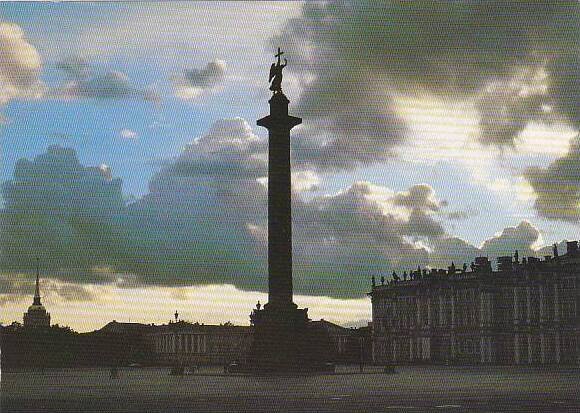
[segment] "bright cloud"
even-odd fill
[[[40,56],[36,49],[27,39],[22,29],[16,24],[4,22],[0,22],[0,53],[3,57],[0,60],[0,105],[6,104],[11,100],[15,98],[37,98],[43,95],[44,91],[44,85],[40,78],[42,67],[42,61]]]

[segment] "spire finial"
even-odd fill
[[[36,259],[36,277],[35,292],[34,296],[33,305],[41,305],[40,289],[39,282],[39,275],[40,271],[39,268],[40,266],[39,261],[40,261],[38,257]]]

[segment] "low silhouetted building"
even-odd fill
[[[252,339],[252,330],[250,326],[236,326],[229,323],[218,325],[208,325],[178,321],[166,325],[156,326],[149,336],[152,349],[159,363],[164,364],[172,364],[177,362],[185,364],[225,364],[236,361],[244,361],[248,353]]]
[[[375,363],[386,363],[531,364],[580,364],[580,325],[578,311],[580,296],[580,253],[577,242],[569,242],[567,254],[559,255],[555,246],[553,257],[548,256],[541,260],[534,257],[519,259],[518,255],[498,258],[497,272],[493,270],[490,261],[484,257],[476,258],[469,268],[458,269],[452,264],[447,270],[419,269],[403,276],[393,275],[393,280],[376,285],[374,281],[371,293],[373,317],[372,356]]]

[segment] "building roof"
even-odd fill
[[[416,287],[435,283],[480,281],[491,280],[496,281],[501,280],[516,279],[519,275],[528,274],[554,273],[563,269],[573,267],[580,270],[580,251],[577,241],[568,242],[568,251],[560,256],[555,246],[553,256],[546,256],[542,259],[534,257],[519,259],[517,251],[513,256],[497,257],[498,270],[493,270],[488,257],[476,257],[470,268],[456,269],[454,263],[447,269],[420,269],[409,273],[409,278],[400,279],[401,277],[397,276],[383,284],[373,285],[372,290],[368,295],[405,288]]]

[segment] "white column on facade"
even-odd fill
[[[451,350],[452,358],[455,359],[456,357],[456,344],[454,328],[455,328],[455,290],[453,287],[451,290]]]
[[[520,360],[519,343],[519,335],[516,333],[514,337],[514,358],[515,364],[520,364]]]
[[[481,336],[480,339],[480,357],[481,363],[485,363],[486,361],[486,341],[484,336]]]
[[[432,328],[432,308],[431,303],[431,299],[430,295],[427,299],[427,321],[428,327]]]
[[[444,326],[443,325],[444,317],[443,319],[444,313],[444,302],[442,293],[440,291],[439,298],[439,325],[442,326]]]
[[[558,363],[559,364],[561,359],[560,348],[560,332],[558,331],[555,336],[555,357],[556,363]]]
[[[452,288],[451,293],[451,309],[452,313],[451,316],[451,326],[452,328],[455,327],[455,292],[454,288]]]
[[[539,313],[540,323],[542,323],[545,321],[544,294],[544,290],[542,285],[540,285],[539,288]]]
[[[527,319],[527,324],[530,324],[531,320],[531,303],[530,286],[527,286],[526,289],[526,295]]]
[[[487,323],[491,324],[493,319],[493,311],[492,294],[490,293],[491,294],[487,294]]]
[[[456,344],[455,335],[453,332],[451,335],[451,353],[452,359],[455,359],[456,355]]]
[[[417,344],[416,350],[416,354],[415,358],[420,360],[424,359],[424,354],[425,350],[424,343],[424,338],[422,337],[418,337],[416,340],[416,346]]]
[[[417,329],[419,329],[422,327],[421,320],[421,301],[420,297],[416,297],[415,299],[416,303],[416,310],[417,314],[416,319],[417,325]]]
[[[533,360],[533,356],[532,339],[531,334],[528,333],[527,336],[527,340],[528,364],[531,364]]]
[[[559,284],[555,282],[554,287],[554,321],[559,321],[560,317],[560,313],[559,292]]]
[[[483,328],[485,319],[485,294],[484,292],[480,292],[479,307],[479,315],[480,327]]]
[[[544,364],[545,364],[546,360],[545,355],[545,337],[544,333],[541,333],[540,336],[540,353],[541,363]]]
[[[411,338],[409,338],[409,360],[412,361],[413,361],[413,339]]]
[[[518,287],[514,287],[513,291],[514,293],[513,307],[514,309],[513,316],[514,324],[517,324],[519,320],[519,316],[518,297]]]

